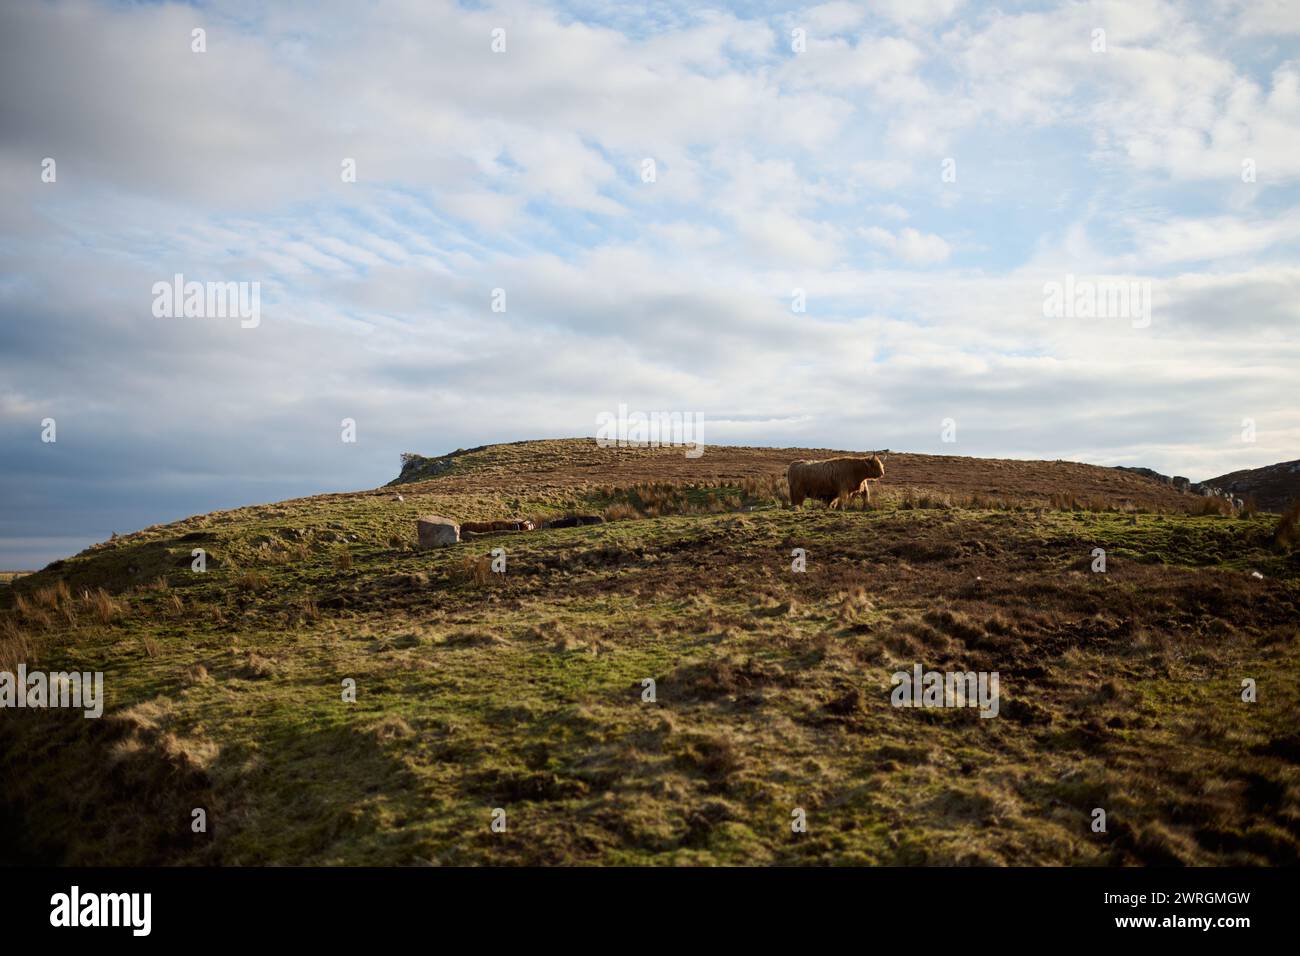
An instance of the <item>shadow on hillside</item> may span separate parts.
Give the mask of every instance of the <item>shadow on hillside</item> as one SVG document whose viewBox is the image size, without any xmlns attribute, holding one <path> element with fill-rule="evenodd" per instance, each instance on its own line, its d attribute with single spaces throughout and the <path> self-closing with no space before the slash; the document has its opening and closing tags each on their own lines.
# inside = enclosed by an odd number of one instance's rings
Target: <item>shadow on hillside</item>
<svg viewBox="0 0 1300 956">
<path fill-rule="evenodd" d="M 169 731 L 165 722 L 150 725 L 131 716 L 134 709 L 95 720 L 59 711 L 21 711 L 0 729 L 0 776 L 7 781 L 0 798 L 0 865 L 249 865 L 284 862 L 392 862 L 391 841 L 401 833 L 384 827 L 383 819 L 409 819 L 428 808 L 406 766 L 388 751 L 376 731 L 340 726 L 249 742 L 219 752 L 210 742 L 185 738 Z M 191 824 L 196 807 L 207 812 L 207 833 L 194 833 Z"/>
<path fill-rule="evenodd" d="M 204 548 L 206 555 L 206 565 L 209 570 L 221 567 L 221 556 L 211 551 L 216 534 L 193 533 L 165 539 L 139 542 L 124 541 L 96 546 L 78 555 L 75 561 L 66 559 L 53 562 L 42 570 L 25 576 L 10 587 L 13 593 L 29 594 L 62 579 L 74 593 L 84 589 L 103 588 L 111 594 L 118 594 L 132 587 L 146 584 L 160 577 L 191 568 L 193 549 Z"/>
<path fill-rule="evenodd" d="M 305 734 L 293 733 L 226 750 L 214 771 L 216 779 L 233 778 L 233 787 L 223 794 L 230 804 L 225 832 L 217 836 L 223 864 L 258 865 L 292 860 L 300 864 L 391 864 L 403 854 L 392 846 L 403 839 L 401 823 L 429 814 L 429 800 L 400 756 L 401 740 L 390 736 L 386 719 L 377 712 L 374 727 L 337 726 L 315 729 Z"/>
</svg>

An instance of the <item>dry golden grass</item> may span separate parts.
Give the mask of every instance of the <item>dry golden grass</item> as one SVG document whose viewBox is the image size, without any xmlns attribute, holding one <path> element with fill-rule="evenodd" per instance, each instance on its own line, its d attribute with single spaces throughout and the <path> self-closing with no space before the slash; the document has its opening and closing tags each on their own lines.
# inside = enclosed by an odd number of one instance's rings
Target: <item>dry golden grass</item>
<svg viewBox="0 0 1300 956">
<path fill-rule="evenodd" d="M 195 663 L 185 668 L 182 674 L 182 679 L 189 684 L 201 684 L 210 682 L 211 678 L 207 669 L 202 663 Z"/>
<path fill-rule="evenodd" d="M 0 618 L 0 671 L 14 672 L 19 664 L 30 661 L 34 649 L 31 637 L 11 616 L 6 615 Z"/>
<path fill-rule="evenodd" d="M 464 580 L 475 587 L 483 587 L 490 583 L 493 576 L 491 568 L 491 559 L 486 556 L 471 556 L 463 557 L 461 564 L 461 573 Z"/>
<path fill-rule="evenodd" d="M 406 720 L 399 715 L 386 715 L 374 728 L 375 738 L 381 743 L 393 740 L 409 738 L 414 736 L 415 732 Z"/>
<path fill-rule="evenodd" d="M 1281 516 L 1273 532 L 1273 541 L 1276 547 L 1287 549 L 1295 549 L 1300 543 L 1300 498 L 1294 500 Z"/>
<path fill-rule="evenodd" d="M 249 651 L 243 653 L 241 663 L 237 670 L 239 676 L 249 679 L 261 680 L 275 676 L 280 671 L 275 661 L 255 651 Z"/>
<path fill-rule="evenodd" d="M 84 591 L 82 595 L 82 605 L 93 620 L 100 624 L 107 625 L 122 612 L 118 603 L 103 587 L 92 590 Z"/>
<path fill-rule="evenodd" d="M 71 595 L 67 582 L 61 579 L 54 584 L 37 589 L 32 595 L 35 603 L 38 607 L 54 611 L 58 610 L 60 605 L 71 600 Z"/>
<path fill-rule="evenodd" d="M 256 593 L 263 591 L 270 584 L 267 576 L 260 571 L 248 570 L 236 577 L 234 582 L 237 587 L 245 592 Z"/>
</svg>

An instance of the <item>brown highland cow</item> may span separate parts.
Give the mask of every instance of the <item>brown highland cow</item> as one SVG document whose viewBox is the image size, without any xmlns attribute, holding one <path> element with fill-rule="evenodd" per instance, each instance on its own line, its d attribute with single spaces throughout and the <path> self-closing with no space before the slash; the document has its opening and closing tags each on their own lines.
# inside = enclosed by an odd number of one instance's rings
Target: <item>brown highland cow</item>
<svg viewBox="0 0 1300 956">
<path fill-rule="evenodd" d="M 501 520 L 482 522 L 462 522 L 460 528 L 462 533 L 468 532 L 475 534 L 529 531 L 534 530 L 535 526 L 533 522 L 525 519 L 519 520 Z"/>
<path fill-rule="evenodd" d="M 883 460 L 875 455 L 866 458 L 846 457 L 815 461 L 800 460 L 790 463 L 787 474 L 792 507 L 800 507 L 806 498 L 819 499 L 833 507 L 846 505 L 852 496 L 861 494 L 870 503 L 870 482 L 882 478 L 884 474 Z"/>
</svg>

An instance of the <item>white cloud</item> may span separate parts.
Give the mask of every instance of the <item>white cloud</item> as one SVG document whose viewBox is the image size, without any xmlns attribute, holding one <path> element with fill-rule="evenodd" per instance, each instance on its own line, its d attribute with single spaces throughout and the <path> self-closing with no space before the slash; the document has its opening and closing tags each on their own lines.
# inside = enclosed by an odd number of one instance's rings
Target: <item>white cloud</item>
<svg viewBox="0 0 1300 956">
<path fill-rule="evenodd" d="M 922 59 L 922 52 L 908 40 L 892 37 L 864 37 L 851 44 L 841 39 L 810 40 L 806 52 L 788 59 L 781 73 L 782 81 L 795 87 L 828 90 L 857 87 L 872 87 L 892 78 L 911 75 Z"/>
<path fill-rule="evenodd" d="M 870 7 L 872 12 L 900 24 L 924 26 L 932 26 L 947 20 L 963 5 L 963 0 L 871 0 Z"/>
<path fill-rule="evenodd" d="M 949 245 L 941 236 L 923 233 L 916 229 L 909 227 L 903 229 L 896 234 L 879 227 L 869 227 L 859 230 L 859 234 L 873 244 L 894 254 L 904 262 L 915 265 L 928 265 L 947 261 L 951 252 Z"/>
<path fill-rule="evenodd" d="M 861 24 L 868 12 L 864 5 L 846 0 L 834 0 L 804 10 L 793 16 L 794 22 L 804 26 L 815 36 L 823 36 L 848 30 Z"/>
<path fill-rule="evenodd" d="M 1300 20 L 1293 0 L 1216 0 L 1216 6 L 1224 8 L 1234 22 L 1237 34 L 1244 36 L 1287 36 L 1300 33 Z"/>
</svg>

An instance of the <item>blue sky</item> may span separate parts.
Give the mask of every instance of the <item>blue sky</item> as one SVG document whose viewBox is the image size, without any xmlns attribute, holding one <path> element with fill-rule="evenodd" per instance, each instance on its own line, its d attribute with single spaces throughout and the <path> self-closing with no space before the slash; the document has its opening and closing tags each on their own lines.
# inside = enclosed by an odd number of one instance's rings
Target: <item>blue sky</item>
<svg viewBox="0 0 1300 956">
<path fill-rule="evenodd" d="M 305 494 L 377 486 L 395 475 L 400 451 L 434 453 L 488 442 L 595 434 L 597 417 L 618 407 L 702 414 L 705 442 L 836 447 L 1142 464 L 1195 479 L 1296 457 L 1300 434 L 1300 13 L 1293 2 L 1004 3 L 916 0 L 795 6 L 662 4 L 647 14 L 617 3 L 5 4 L 0 27 L 0 567 L 34 567 L 117 533 L 218 508 Z M 152 315 L 152 285 L 177 273 L 196 281 L 260 283 L 261 321 Z M 1119 318 L 1045 318 L 1044 287 L 1067 280 L 1150 283 L 1150 325 Z M 357 421 L 357 442 L 341 442 L 341 419 Z M 43 419 L 57 420 L 57 442 L 41 442 Z M 941 442 L 943 419 L 956 420 L 956 443 Z M 506 290 L 506 312 L 490 309 L 495 288 Z M 791 310 L 793 289 L 804 290 L 807 311 Z M 206 30 L 206 51 L 192 51 L 194 29 Z M 356 182 L 339 176 L 347 158 L 356 160 Z M 55 181 L 41 180 L 44 159 L 56 160 Z"/>
</svg>

